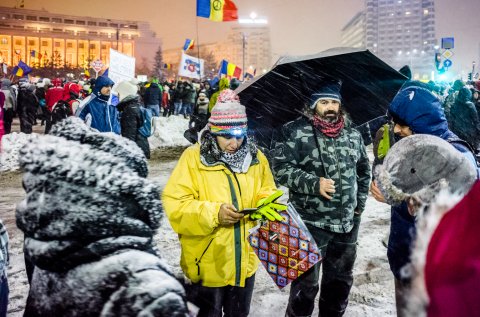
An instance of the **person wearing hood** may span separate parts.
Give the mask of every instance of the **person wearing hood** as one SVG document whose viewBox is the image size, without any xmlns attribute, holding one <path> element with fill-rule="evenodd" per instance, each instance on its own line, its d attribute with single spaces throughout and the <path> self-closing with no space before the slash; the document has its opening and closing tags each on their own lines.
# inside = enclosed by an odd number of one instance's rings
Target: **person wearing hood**
<svg viewBox="0 0 480 317">
<path fill-rule="evenodd" d="M 475 105 L 471 102 L 472 98 L 472 94 L 469 88 L 463 86 L 459 91 L 456 99 L 450 110 L 449 127 L 456 135 L 470 144 L 476 152 L 479 150 L 480 140 L 480 123 L 478 114 Z"/>
<path fill-rule="evenodd" d="M 305 115 L 284 125 L 280 137 L 275 146 L 273 169 L 277 182 L 289 188 L 290 201 L 296 209 L 315 240 L 324 260 L 292 282 L 286 316 L 310 316 L 314 308 L 316 296 L 320 288 L 319 316 L 342 316 L 347 308 L 349 294 L 354 281 L 353 270 L 357 249 L 357 242 L 362 213 L 365 208 L 371 176 L 369 161 L 361 134 L 347 123 L 341 107 L 342 99 L 340 93 L 341 85 L 339 81 L 327 82 L 317 91 L 311 95 Z M 321 264 L 323 268 L 320 286 L 319 284 Z"/>
<path fill-rule="evenodd" d="M 131 140 L 137 144 L 142 150 L 146 158 L 150 159 L 150 149 L 148 139 L 141 134 L 138 130 L 143 124 L 144 121 L 142 113 L 140 108 L 142 107 L 141 98 L 138 94 L 138 87 L 129 81 L 122 81 L 117 85 L 116 89 L 119 99 L 119 104 L 116 106 L 120 113 L 121 134 L 122 136 Z"/>
<path fill-rule="evenodd" d="M 393 120 L 395 137 L 399 139 L 416 134 L 426 134 L 435 136 L 448 142 L 465 157 L 467 162 L 476 169 L 476 161 L 472 150 L 467 143 L 459 138 L 448 127 L 448 123 L 445 117 L 440 100 L 420 83 L 411 81 L 406 83 L 395 97 L 389 106 L 388 111 Z M 406 294 L 410 288 L 411 280 L 411 272 L 410 268 L 411 258 L 411 249 L 416 236 L 416 228 L 415 217 L 411 212 L 406 201 L 401 201 L 391 206 L 391 224 L 387 250 L 387 255 L 390 267 L 395 279 L 395 289 L 397 312 L 397 316 L 405 316 L 404 309 L 406 305 Z M 385 197 L 375 180 L 370 187 L 372 195 L 377 201 L 386 202 Z"/>
<path fill-rule="evenodd" d="M 225 77 L 220 79 L 218 84 L 219 86 L 219 90 L 211 95 L 210 99 L 209 100 L 209 107 L 208 112 L 210 113 L 213 107 L 216 103 L 219 95 L 222 91 L 229 88 L 229 82 L 228 78 Z"/>
<path fill-rule="evenodd" d="M 145 106 L 153 111 L 154 116 L 160 117 L 160 107 L 162 104 L 162 99 L 163 95 L 162 88 L 158 83 L 158 79 L 157 78 L 153 78 L 150 84 L 146 89 L 143 98 Z"/>
<path fill-rule="evenodd" d="M 62 86 L 62 82 L 60 78 L 56 78 L 51 81 L 53 86 L 48 89 L 45 94 L 46 108 L 48 112 L 47 113 L 46 117 L 45 134 L 48 134 L 52 126 L 52 120 L 51 116 L 53 109 L 54 105 L 59 101 L 62 100 L 64 91 Z"/>
<path fill-rule="evenodd" d="M 2 80 L 1 89 L 5 96 L 4 111 L 4 117 L 3 115 L 4 122 L 4 126 L 5 134 L 11 133 L 11 128 L 13 120 L 17 107 L 17 95 L 14 89 L 13 89 L 11 81 L 5 78 Z"/>
<path fill-rule="evenodd" d="M 112 133 L 101 133 L 85 125 L 79 118 L 69 117 L 52 127 L 51 134 L 42 136 L 26 144 L 21 150 L 19 162 L 24 172 L 23 182 L 26 193 L 25 199 L 16 205 L 16 225 L 25 235 L 25 250 L 35 265 L 23 316 L 35 317 L 56 316 L 131 316 L 186 317 L 188 313 L 185 290 L 161 257 L 161 250 L 156 250 L 153 245 L 153 237 L 160 226 L 163 213 L 158 186 L 146 178 L 148 173 L 147 163 L 141 151 L 132 141 Z"/>
<path fill-rule="evenodd" d="M 480 225 L 478 192 L 480 188 L 476 170 L 464 155 L 443 139 L 428 134 L 416 134 L 404 138 L 395 144 L 388 153 L 382 165 L 378 165 L 375 170 L 376 178 L 387 203 L 394 205 L 406 201 L 412 211 L 416 213 L 417 237 L 412 255 L 412 274 L 413 282 L 404 307 L 406 315 L 422 317 L 471 316 L 479 316 L 480 310 L 478 287 L 480 280 L 480 243 L 478 237 Z"/>
<path fill-rule="evenodd" d="M 101 132 L 113 132 L 119 135 L 121 130 L 118 111 L 116 107 L 108 103 L 114 82 L 109 78 L 104 76 L 100 76 L 96 79 L 94 88 L 91 97 L 88 102 L 80 107 L 78 113 L 78 117 L 88 123 L 91 127 L 96 129 Z"/>
<path fill-rule="evenodd" d="M 248 241 L 248 231 L 258 225 L 256 220 L 265 217 L 273 221 L 282 219 L 274 209 L 285 210 L 287 206 L 267 204 L 266 199 L 277 191 L 266 157 L 247 136 L 247 119 L 245 107 L 236 100 L 225 100 L 216 104 L 209 119 L 208 128 L 202 135 L 201 142 L 191 146 L 184 151 L 170 177 L 162 195 L 163 206 L 173 229 L 179 236 L 181 247 L 181 255 L 180 264 L 184 274 L 193 283 L 187 290 L 188 299 L 200 308 L 199 316 L 222 316 L 222 311 L 225 316 L 248 316 L 259 261 Z M 263 206 L 264 201 L 265 206 L 254 211 L 250 217 L 242 212 L 243 209 Z"/>
<path fill-rule="evenodd" d="M 21 132 L 28 134 L 32 134 L 32 128 L 35 123 L 37 109 L 39 105 L 37 97 L 34 92 L 35 92 L 36 86 L 33 84 L 26 83 L 19 91 L 17 105 L 17 112 L 19 117 L 20 123 L 20 128 Z"/>
</svg>

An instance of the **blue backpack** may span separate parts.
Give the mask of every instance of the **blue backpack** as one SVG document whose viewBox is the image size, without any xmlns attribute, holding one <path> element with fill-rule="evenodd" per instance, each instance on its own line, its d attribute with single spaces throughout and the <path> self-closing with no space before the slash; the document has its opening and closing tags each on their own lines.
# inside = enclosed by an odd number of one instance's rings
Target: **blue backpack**
<svg viewBox="0 0 480 317">
<path fill-rule="evenodd" d="M 153 120 L 153 113 L 151 109 L 146 108 L 142 106 L 139 106 L 140 110 L 142 114 L 143 122 L 142 126 L 138 128 L 138 132 L 143 136 L 147 138 L 151 136 L 152 135 L 154 131 Z"/>
</svg>

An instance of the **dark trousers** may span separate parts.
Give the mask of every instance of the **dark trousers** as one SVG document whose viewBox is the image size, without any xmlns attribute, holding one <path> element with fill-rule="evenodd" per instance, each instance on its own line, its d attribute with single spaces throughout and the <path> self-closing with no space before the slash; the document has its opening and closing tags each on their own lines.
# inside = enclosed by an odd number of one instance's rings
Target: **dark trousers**
<svg viewBox="0 0 480 317">
<path fill-rule="evenodd" d="M 11 129 L 14 116 L 15 115 L 13 109 L 9 108 L 4 110 L 4 126 L 5 134 L 7 134 L 11 133 Z"/>
<path fill-rule="evenodd" d="M 198 317 L 213 317 L 232 316 L 239 317 L 248 316 L 252 297 L 255 279 L 255 274 L 251 277 L 246 279 L 245 287 L 226 286 L 224 287 L 205 287 L 198 284 L 187 286 L 187 296 L 189 301 L 196 305 L 199 309 Z"/>
<path fill-rule="evenodd" d="M 0 317 L 6 317 L 7 315 L 8 302 L 9 290 L 8 280 L 6 274 L 7 273 L 3 274 L 2 273 L 2 277 L 0 277 Z"/>
<path fill-rule="evenodd" d="M 357 241 L 358 233 L 360 222 L 360 217 L 354 217 L 354 228 L 348 233 L 336 233 L 321 229 L 312 227 L 308 227 L 318 246 L 321 250 L 323 261 L 318 263 L 308 271 L 292 282 L 286 316 L 311 316 L 314 308 L 314 300 L 320 288 L 319 311 L 319 316 L 324 317 L 342 316 L 348 304 L 348 298 L 353 282 L 353 268 L 356 257 Z M 319 284 L 319 275 L 321 263 L 323 263 L 323 272 L 320 287 Z"/>
<path fill-rule="evenodd" d="M 397 317 L 401 317 L 408 316 L 409 314 L 405 312 L 406 307 L 408 302 L 407 297 L 409 293 L 411 287 L 411 283 L 408 281 L 402 281 L 395 278 L 395 298 L 397 314 Z"/>
</svg>

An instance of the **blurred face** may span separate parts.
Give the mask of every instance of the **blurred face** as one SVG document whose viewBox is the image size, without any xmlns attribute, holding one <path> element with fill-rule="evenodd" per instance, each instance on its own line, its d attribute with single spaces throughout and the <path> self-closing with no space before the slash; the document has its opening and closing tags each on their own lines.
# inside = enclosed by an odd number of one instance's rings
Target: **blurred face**
<svg viewBox="0 0 480 317">
<path fill-rule="evenodd" d="M 106 96 L 110 95 L 111 91 L 112 86 L 111 88 L 111 86 L 105 86 L 101 88 L 100 92 L 101 94 Z"/>
<path fill-rule="evenodd" d="M 410 128 L 411 127 L 401 125 L 399 124 L 395 124 L 394 129 L 394 134 L 395 134 L 401 137 L 406 137 L 414 134 Z"/>
<path fill-rule="evenodd" d="M 240 147 L 242 144 L 244 140 L 244 136 L 239 136 L 225 135 L 223 136 L 216 136 L 217 143 L 221 150 L 221 151 L 230 153 L 231 154 L 235 153 Z"/>
<path fill-rule="evenodd" d="M 316 113 L 320 116 L 321 119 L 330 122 L 334 122 L 338 121 L 340 113 L 340 102 L 336 100 L 330 99 L 322 99 L 317 102 L 315 109 Z"/>
</svg>

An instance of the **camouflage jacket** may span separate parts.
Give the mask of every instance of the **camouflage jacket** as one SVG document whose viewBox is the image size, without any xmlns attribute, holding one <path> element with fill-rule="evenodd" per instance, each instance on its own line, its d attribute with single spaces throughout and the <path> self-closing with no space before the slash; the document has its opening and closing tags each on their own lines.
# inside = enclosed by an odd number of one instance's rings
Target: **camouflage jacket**
<svg viewBox="0 0 480 317">
<path fill-rule="evenodd" d="M 360 133 L 352 128 L 346 126 L 337 138 L 329 138 L 316 129 L 315 133 L 312 125 L 307 119 L 302 117 L 286 124 L 282 129 L 283 138 L 276 143 L 273 167 L 275 177 L 279 183 L 289 188 L 290 194 L 290 200 L 300 214 L 306 224 L 339 233 L 350 232 L 353 226 L 353 218 L 355 208 L 360 212 L 364 210 L 369 188 L 371 173 L 370 165 Z M 334 180 L 336 192 L 332 195 L 332 201 L 320 196 L 320 176 Z M 315 141 L 315 134 L 318 142 Z"/>
</svg>

